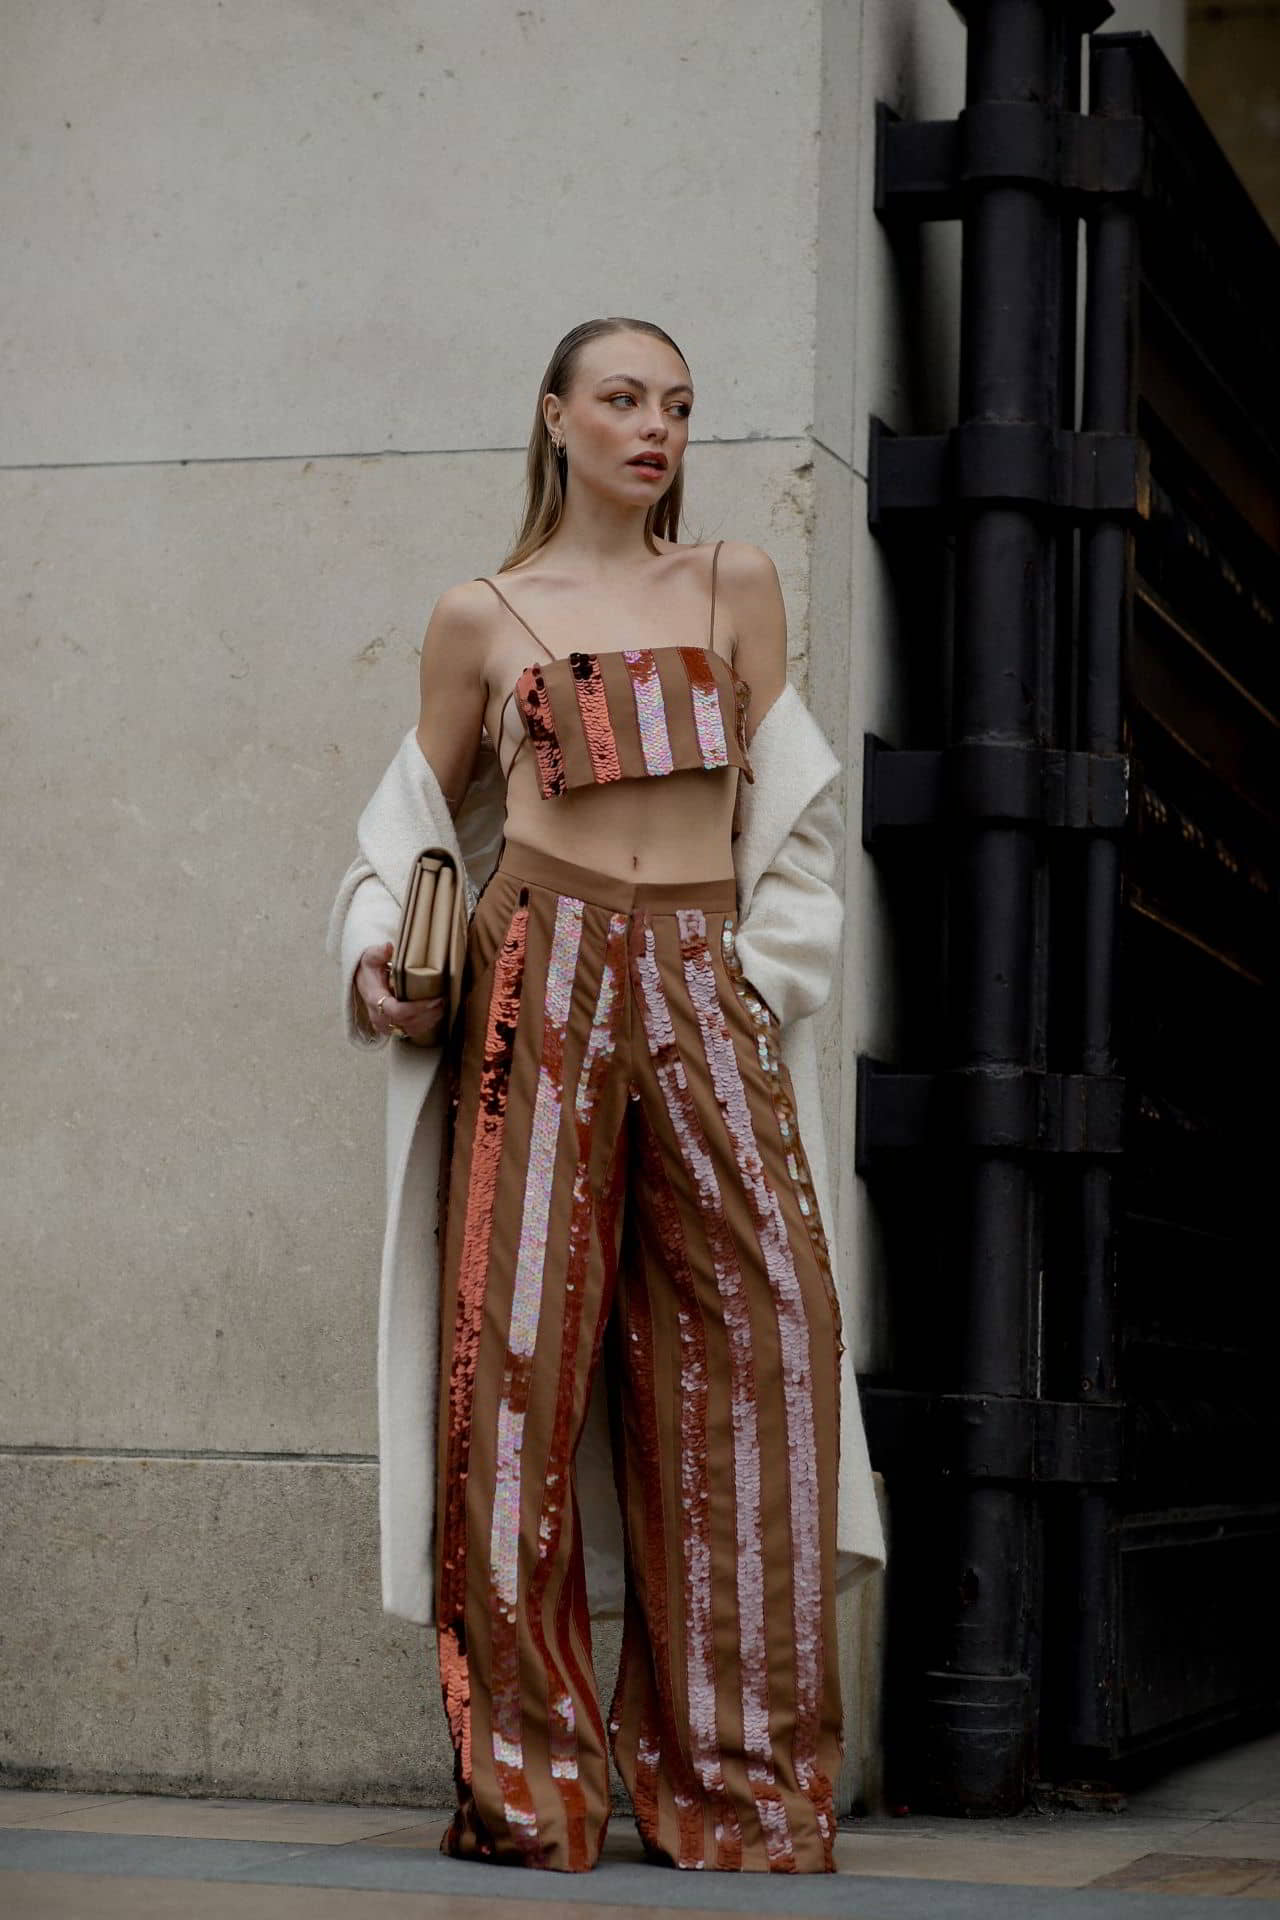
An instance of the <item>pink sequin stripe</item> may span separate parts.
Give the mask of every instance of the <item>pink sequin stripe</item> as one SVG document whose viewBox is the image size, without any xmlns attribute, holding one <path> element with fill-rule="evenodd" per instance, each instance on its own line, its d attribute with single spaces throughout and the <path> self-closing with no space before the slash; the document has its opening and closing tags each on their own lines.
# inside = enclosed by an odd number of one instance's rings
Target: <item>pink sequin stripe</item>
<svg viewBox="0 0 1280 1920">
<path fill-rule="evenodd" d="M 654 776 L 668 774 L 675 770 L 659 673 L 652 649 L 623 649 L 623 656 L 631 683 L 646 774 Z"/>
<path fill-rule="evenodd" d="M 533 664 L 523 671 L 516 682 L 515 696 L 534 750 L 536 768 L 542 797 L 556 797 L 568 790 L 562 750 L 541 667 Z"/>
<path fill-rule="evenodd" d="M 761 1158 L 748 1097 L 723 1009 L 701 909 L 678 910 L 685 981 L 696 1014 L 714 1089 L 733 1146 L 739 1178 L 759 1240 L 777 1316 L 781 1352 L 793 1555 L 793 1628 L 796 1699 L 794 1750 L 797 1779 L 814 1804 L 829 1866 L 833 1837 L 826 1811 L 831 1803 L 831 1784 L 816 1762 L 823 1670 L 821 1571 L 819 1523 L 818 1451 L 811 1386 L 811 1358 L 808 1322 L 781 1204 Z"/>
<path fill-rule="evenodd" d="M 676 1200 L 652 1127 L 641 1125 L 640 1161 L 665 1272 L 676 1290 L 680 1349 L 681 1484 L 685 1658 L 692 1762 L 706 1798 L 714 1811 L 718 1869 L 739 1870 L 742 1856 L 741 1827 L 723 1778 L 716 1723 L 717 1682 L 712 1597 L 707 1418 L 708 1375 L 705 1330 Z M 656 1490 L 647 1546 L 654 1663 L 666 1717 L 674 1722 L 674 1703 L 668 1662 L 672 1652 L 664 1581 L 655 1585 L 666 1563 L 667 1548 Z M 658 1458 L 658 1432 L 653 1390 L 652 1337 L 646 1299 L 644 1319 L 645 1377 L 641 1408 L 647 1447 Z M 673 1795 L 681 1818 L 682 1848 L 688 1851 L 690 1838 L 701 1848 L 702 1816 L 683 1779 L 676 1776 Z M 678 1733 L 672 1724 L 667 1731 L 675 1754 L 682 1752 Z"/>
<path fill-rule="evenodd" d="M 489 1564 L 492 1653 L 492 1748 L 507 1821 L 515 1843 L 531 1857 L 538 1856 L 537 1817 L 524 1768 L 518 1627 L 522 1441 L 541 1306 L 547 1226 L 562 1107 L 563 1051 L 585 903 L 571 896 L 558 896 L 547 974 L 542 1052 L 526 1161 L 524 1199 L 499 1408 Z"/>
<path fill-rule="evenodd" d="M 728 766 L 729 759 L 718 686 L 705 649 L 697 647 L 680 647 L 678 651 L 684 664 L 690 684 L 696 731 L 703 758 L 703 766 L 709 769 Z"/>
<path fill-rule="evenodd" d="M 593 780 L 598 783 L 620 780 L 623 775 L 600 664 L 595 654 L 574 653 L 569 656 L 573 683 L 592 767 Z"/>
<path fill-rule="evenodd" d="M 466 1495 L 475 1375 L 483 1315 L 495 1197 L 505 1132 L 509 1083 L 526 952 L 529 909 L 523 898 L 514 910 L 494 968 L 482 1058 L 459 1267 L 454 1337 L 449 1382 L 449 1433 L 446 1454 L 445 1497 L 441 1521 L 441 1589 L 437 1610 L 439 1621 L 450 1627 L 463 1619 L 465 1610 Z"/>
<path fill-rule="evenodd" d="M 745 1759 L 771 1866 L 794 1869 L 794 1853 L 785 1809 L 774 1775 L 769 1725 L 759 1464 L 760 1444 L 750 1319 L 733 1234 L 726 1217 L 714 1165 L 680 1055 L 659 971 L 652 928 L 644 924 L 644 951 L 635 957 L 647 1043 L 682 1158 L 697 1193 L 702 1224 L 710 1248 L 729 1350 L 734 1462 L 740 1662 Z"/>
<path fill-rule="evenodd" d="M 560 1540 L 569 1478 L 573 1406 L 593 1210 L 590 1169 L 595 1113 L 608 1064 L 615 1051 L 625 976 L 627 915 L 617 912 L 610 917 L 604 965 L 574 1102 L 579 1155 L 573 1181 L 555 1409 L 545 1475 L 545 1496 L 538 1534 L 538 1563 L 531 1576 L 525 1612 L 548 1682 L 550 1769 L 565 1808 L 570 1871 L 585 1871 L 589 1866 L 586 1836 L 586 1803 L 579 1777 L 575 1712 L 570 1678 L 558 1669 L 546 1636 L 543 1614 L 544 1597 Z M 590 1696 L 583 1675 L 575 1676 L 581 1696 Z"/>
<path fill-rule="evenodd" d="M 652 1699 L 647 1695 L 643 1708 L 637 1738 L 635 1769 L 635 1813 L 640 1835 L 652 1836 L 655 1845 L 660 1815 L 659 1794 L 661 1751 Z M 691 1862 L 682 1856 L 679 1865 L 702 1864 L 698 1861 Z"/>
</svg>

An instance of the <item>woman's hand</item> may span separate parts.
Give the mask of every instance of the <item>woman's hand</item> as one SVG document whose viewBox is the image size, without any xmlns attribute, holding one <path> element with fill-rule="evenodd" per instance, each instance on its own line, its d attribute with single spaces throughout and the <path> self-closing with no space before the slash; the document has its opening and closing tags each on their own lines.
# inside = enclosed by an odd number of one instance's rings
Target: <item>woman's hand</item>
<svg viewBox="0 0 1280 1920">
<path fill-rule="evenodd" d="M 401 1001 L 392 994 L 389 965 L 395 944 L 388 942 L 364 949 L 354 977 L 369 1029 L 379 1035 L 393 1034 L 398 1028 L 400 1036 L 419 1045 L 437 1045 L 443 1040 L 448 998 L 443 995 L 423 1000 Z"/>
</svg>

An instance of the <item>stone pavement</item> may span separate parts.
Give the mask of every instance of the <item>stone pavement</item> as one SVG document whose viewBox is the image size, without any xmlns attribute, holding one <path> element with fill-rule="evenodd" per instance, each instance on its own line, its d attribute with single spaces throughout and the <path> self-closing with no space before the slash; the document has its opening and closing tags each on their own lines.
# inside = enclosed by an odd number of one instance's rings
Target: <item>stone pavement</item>
<svg viewBox="0 0 1280 1920">
<path fill-rule="evenodd" d="M 436 1851 L 444 1815 L 402 1808 L 25 1791 L 0 1792 L 0 1913 L 4 1920 L 411 1920 L 510 1920 L 542 1920 L 559 1909 L 579 1920 L 632 1920 L 680 1913 L 839 1915 L 842 1920 L 1132 1920 L 1221 1920 L 1223 1898 L 1251 1900 L 1250 1914 L 1280 1916 L 1280 1733 L 1196 1761 L 1130 1794 L 1123 1813 L 1027 1811 L 1012 1819 L 966 1820 L 883 1815 L 844 1822 L 839 1838 L 837 1875 L 799 1877 L 672 1872 L 644 1862 L 629 1818 L 615 1814 L 603 1862 L 585 1876 L 542 1874 L 448 1861 Z"/>
</svg>

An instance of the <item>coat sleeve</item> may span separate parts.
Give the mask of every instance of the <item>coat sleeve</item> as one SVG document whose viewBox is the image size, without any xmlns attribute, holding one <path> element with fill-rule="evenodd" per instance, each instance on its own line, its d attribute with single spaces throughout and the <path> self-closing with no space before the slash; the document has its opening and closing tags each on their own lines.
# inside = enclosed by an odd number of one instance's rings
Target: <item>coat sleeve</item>
<svg viewBox="0 0 1280 1920">
<path fill-rule="evenodd" d="M 739 923 L 735 944 L 746 977 L 783 1026 L 820 1008 L 830 995 L 843 926 L 844 904 L 836 886 L 844 840 L 843 815 L 828 787 L 816 795 L 801 812 L 769 866 L 762 872 Z"/>
</svg>

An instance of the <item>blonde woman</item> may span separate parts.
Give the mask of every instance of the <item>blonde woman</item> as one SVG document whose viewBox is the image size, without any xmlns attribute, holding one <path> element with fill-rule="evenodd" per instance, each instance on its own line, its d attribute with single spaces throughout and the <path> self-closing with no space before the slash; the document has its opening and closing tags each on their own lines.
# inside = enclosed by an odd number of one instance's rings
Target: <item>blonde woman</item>
<svg viewBox="0 0 1280 1920">
<path fill-rule="evenodd" d="M 884 1563 L 827 1239 L 781 1038 L 790 1000 L 806 1015 L 826 997 L 839 927 L 833 804 L 806 768 L 768 775 L 775 827 L 750 879 L 762 933 L 753 951 L 743 931 L 742 815 L 759 727 L 781 702 L 823 789 L 837 765 L 787 680 L 785 608 L 772 559 L 750 543 L 677 541 L 694 391 L 686 360 L 660 326 L 616 317 L 578 326 L 556 347 L 537 396 L 521 534 L 495 574 L 444 591 L 425 631 L 419 723 L 361 822 L 362 856 L 345 881 L 333 919 L 352 1036 L 442 1064 L 429 1164 L 438 1171 L 432 1332 L 403 1387 L 387 1281 L 406 1238 L 398 1200 L 388 1229 L 381 1352 L 384 1577 L 398 1489 L 396 1393 L 418 1398 L 432 1424 L 429 1564 L 401 1609 L 434 1625 L 459 1798 L 444 1852 L 573 1872 L 596 1864 L 609 1818 L 610 1747 L 651 1859 L 683 1868 L 831 1872 L 843 1730 L 835 1629 L 837 1576 Z M 486 876 L 472 907 L 460 1014 L 446 1034 L 443 1003 L 399 1002 L 389 987 L 390 932 L 409 851 L 470 815 L 471 869 Z M 601 1505 L 600 1441 L 582 1444 L 594 1396 L 606 1403 L 621 1536 L 622 1663 L 607 1711 L 593 1678 L 579 1449 L 597 1462 L 589 1504 Z M 414 1096 L 389 1094 L 395 1178 L 407 1181 L 418 1082 Z M 497 858 L 476 823 L 501 824 Z"/>
</svg>

